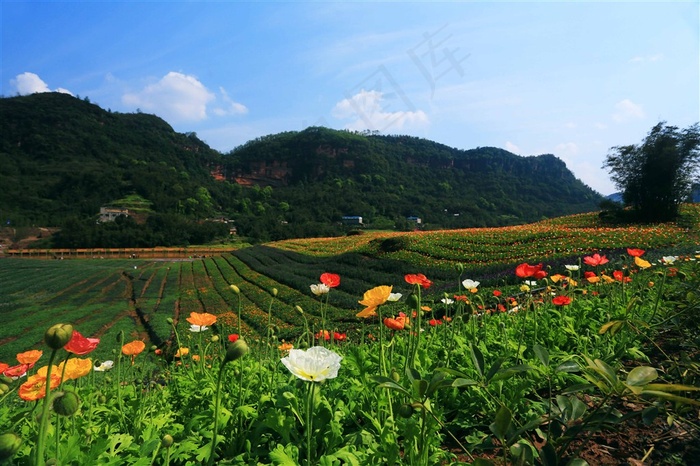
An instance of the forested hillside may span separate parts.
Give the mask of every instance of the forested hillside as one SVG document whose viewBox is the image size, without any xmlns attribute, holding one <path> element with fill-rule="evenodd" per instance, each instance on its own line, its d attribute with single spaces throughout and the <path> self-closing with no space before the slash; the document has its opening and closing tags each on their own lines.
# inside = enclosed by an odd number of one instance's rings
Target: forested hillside
<svg viewBox="0 0 700 466">
<path fill-rule="evenodd" d="M 342 223 L 342 216 L 361 216 L 365 227 L 397 229 L 490 226 L 516 224 L 573 213 L 596 210 L 601 197 L 574 177 L 562 161 L 550 154 L 523 158 L 497 148 L 457 149 L 415 137 L 357 133 L 314 127 L 298 132 L 287 132 L 255 139 L 224 155 L 210 148 L 193 133 L 179 134 L 157 116 L 139 113 L 125 114 L 102 109 L 86 100 L 56 92 L 0 99 L 0 186 L 0 218 L 14 226 L 56 226 L 62 228 L 53 245 L 63 247 L 111 247 L 177 245 L 206 241 L 229 231 L 220 224 L 206 226 L 204 219 L 225 218 L 233 220 L 239 234 L 257 242 L 295 237 L 340 235 L 348 231 Z M 107 224 L 95 223 L 100 209 L 135 196 L 151 209 L 136 222 L 132 217 Z M 407 220 L 408 216 L 422 219 L 420 224 Z"/>
</svg>

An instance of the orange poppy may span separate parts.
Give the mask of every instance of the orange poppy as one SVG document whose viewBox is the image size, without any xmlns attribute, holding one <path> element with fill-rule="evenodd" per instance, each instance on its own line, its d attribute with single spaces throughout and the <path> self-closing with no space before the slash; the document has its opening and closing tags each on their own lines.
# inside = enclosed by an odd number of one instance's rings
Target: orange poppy
<svg viewBox="0 0 700 466">
<path fill-rule="evenodd" d="M 10 367 L 8 364 L 0 362 L 0 375 L 4 375 L 5 370 L 6 370 Z"/>
<path fill-rule="evenodd" d="M 93 367 L 92 360 L 88 358 L 84 359 L 72 358 L 65 362 L 65 372 L 63 372 L 64 363 L 59 364 L 57 374 L 64 374 L 64 380 L 74 380 L 89 374 Z"/>
<path fill-rule="evenodd" d="M 409 324 L 409 320 L 405 313 L 399 311 L 399 316 L 395 318 L 388 317 L 384 319 L 384 324 L 388 327 L 393 330 L 402 330 L 405 328 L 411 328 L 411 325 Z"/>
<path fill-rule="evenodd" d="M 17 354 L 16 357 L 20 364 L 27 364 L 32 365 L 36 363 L 40 359 L 43 354 L 42 350 L 31 350 L 21 353 Z"/>
<path fill-rule="evenodd" d="M 179 348 L 175 354 L 174 357 L 180 358 L 189 354 L 189 348 Z"/>
<path fill-rule="evenodd" d="M 20 387 L 18 393 L 21 399 L 28 401 L 35 401 L 45 397 L 46 389 L 46 382 L 47 380 L 45 375 L 34 374 L 27 379 Z M 60 376 L 52 373 L 51 377 L 50 388 L 54 389 L 58 387 L 60 383 Z"/>
<path fill-rule="evenodd" d="M 132 356 L 132 359 L 139 354 L 145 349 L 145 343 L 139 340 L 135 340 L 122 346 L 122 353 L 127 356 Z"/>
<path fill-rule="evenodd" d="M 189 317 L 186 319 L 190 324 L 201 327 L 208 327 L 212 325 L 216 322 L 217 318 L 215 315 L 208 313 L 203 313 L 191 312 Z"/>
<path fill-rule="evenodd" d="M 645 253 L 645 250 L 634 248 L 627 248 L 627 252 L 630 256 L 635 257 L 639 257 Z"/>
<path fill-rule="evenodd" d="M 292 344 L 288 342 L 284 342 L 277 348 L 281 351 L 289 351 L 294 348 L 293 344 Z"/>
<path fill-rule="evenodd" d="M 376 315 L 376 311 L 377 307 L 385 303 L 388 299 L 392 290 L 392 286 L 388 286 L 382 285 L 369 290 L 364 293 L 363 300 L 359 301 L 359 303 L 367 307 L 363 310 L 355 316 L 364 318 Z"/>
</svg>

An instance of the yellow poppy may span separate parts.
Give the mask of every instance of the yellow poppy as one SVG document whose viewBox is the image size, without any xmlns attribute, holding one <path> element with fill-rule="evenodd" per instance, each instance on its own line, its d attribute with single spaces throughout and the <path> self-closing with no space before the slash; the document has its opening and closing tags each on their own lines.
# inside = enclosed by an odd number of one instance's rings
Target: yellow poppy
<svg viewBox="0 0 700 466">
<path fill-rule="evenodd" d="M 359 303 L 367 307 L 364 310 L 358 313 L 357 317 L 365 318 L 376 315 L 376 311 L 377 307 L 387 302 L 392 290 L 392 286 L 381 285 L 369 290 L 364 293 L 363 300 L 359 301 Z"/>
<path fill-rule="evenodd" d="M 87 358 L 83 359 L 71 358 L 65 364 L 64 380 L 71 380 L 79 378 L 89 374 L 93 367 L 91 359 Z M 64 365 L 62 362 L 58 367 L 58 375 L 62 374 Z"/>
<path fill-rule="evenodd" d="M 643 269 L 645 269 L 651 267 L 651 263 L 639 257 L 635 257 L 634 261 L 637 266 Z"/>
</svg>

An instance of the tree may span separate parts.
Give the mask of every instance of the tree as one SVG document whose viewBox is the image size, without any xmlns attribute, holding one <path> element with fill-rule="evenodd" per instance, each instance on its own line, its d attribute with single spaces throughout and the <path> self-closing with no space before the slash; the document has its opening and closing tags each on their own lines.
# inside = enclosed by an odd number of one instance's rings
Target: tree
<svg viewBox="0 0 700 466">
<path fill-rule="evenodd" d="M 694 180 L 697 180 L 697 172 L 700 162 L 700 127 L 697 123 L 681 131 L 678 127 L 668 125 L 663 121 L 654 126 L 641 144 L 612 147 L 602 167 L 609 169 L 612 180 L 622 193 L 623 203 L 631 207 L 641 221 L 650 222 L 674 220 L 678 215 L 680 203 L 687 201 Z"/>
</svg>

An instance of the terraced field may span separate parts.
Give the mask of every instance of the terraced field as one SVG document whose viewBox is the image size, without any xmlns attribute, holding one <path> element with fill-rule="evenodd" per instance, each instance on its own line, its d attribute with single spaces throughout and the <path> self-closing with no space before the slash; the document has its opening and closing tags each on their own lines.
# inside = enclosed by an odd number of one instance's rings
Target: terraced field
<svg viewBox="0 0 700 466">
<path fill-rule="evenodd" d="M 525 261 L 543 261 L 547 265 L 556 266 L 594 251 L 602 251 L 613 255 L 630 246 L 648 249 L 648 257 L 660 256 L 667 248 L 692 253 L 700 242 L 697 228 L 692 230 L 673 225 L 621 228 L 605 228 L 598 225 L 596 215 L 588 214 L 546 221 L 531 225 L 504 228 L 402 233 L 372 232 L 341 238 L 291 240 L 246 248 L 220 256 L 184 260 L 124 259 L 38 260 L 7 258 L 0 260 L 0 360 L 11 359 L 15 354 L 40 341 L 46 328 L 57 321 L 68 321 L 79 324 L 84 334 L 112 340 L 121 331 L 134 338 L 148 338 L 152 344 L 162 346 L 171 340 L 170 318 L 178 322 L 191 312 L 207 312 L 220 316 L 218 325 L 237 332 L 239 305 L 242 334 L 255 338 L 265 333 L 269 318 L 279 339 L 294 339 L 304 317 L 293 308 L 299 305 L 313 328 L 320 326 L 320 300 L 311 293 L 309 286 L 318 282 L 322 272 L 334 272 L 342 277 L 341 285 L 330 292 L 327 313 L 337 330 L 351 332 L 359 323 L 354 314 L 362 307 L 357 303 L 365 291 L 379 284 L 393 285 L 396 292 L 408 292 L 410 288 L 402 279 L 405 273 L 425 273 L 435 283 L 426 302 L 438 303 L 444 292 L 455 288 L 461 280 L 454 265 L 459 263 L 466 266 L 461 278 L 473 278 L 485 284 L 504 286 L 515 283 L 512 271 L 515 264 Z M 685 206 L 686 214 L 695 219 L 700 218 L 700 206 Z M 239 296 L 230 289 L 233 283 L 241 290 Z"/>
</svg>

